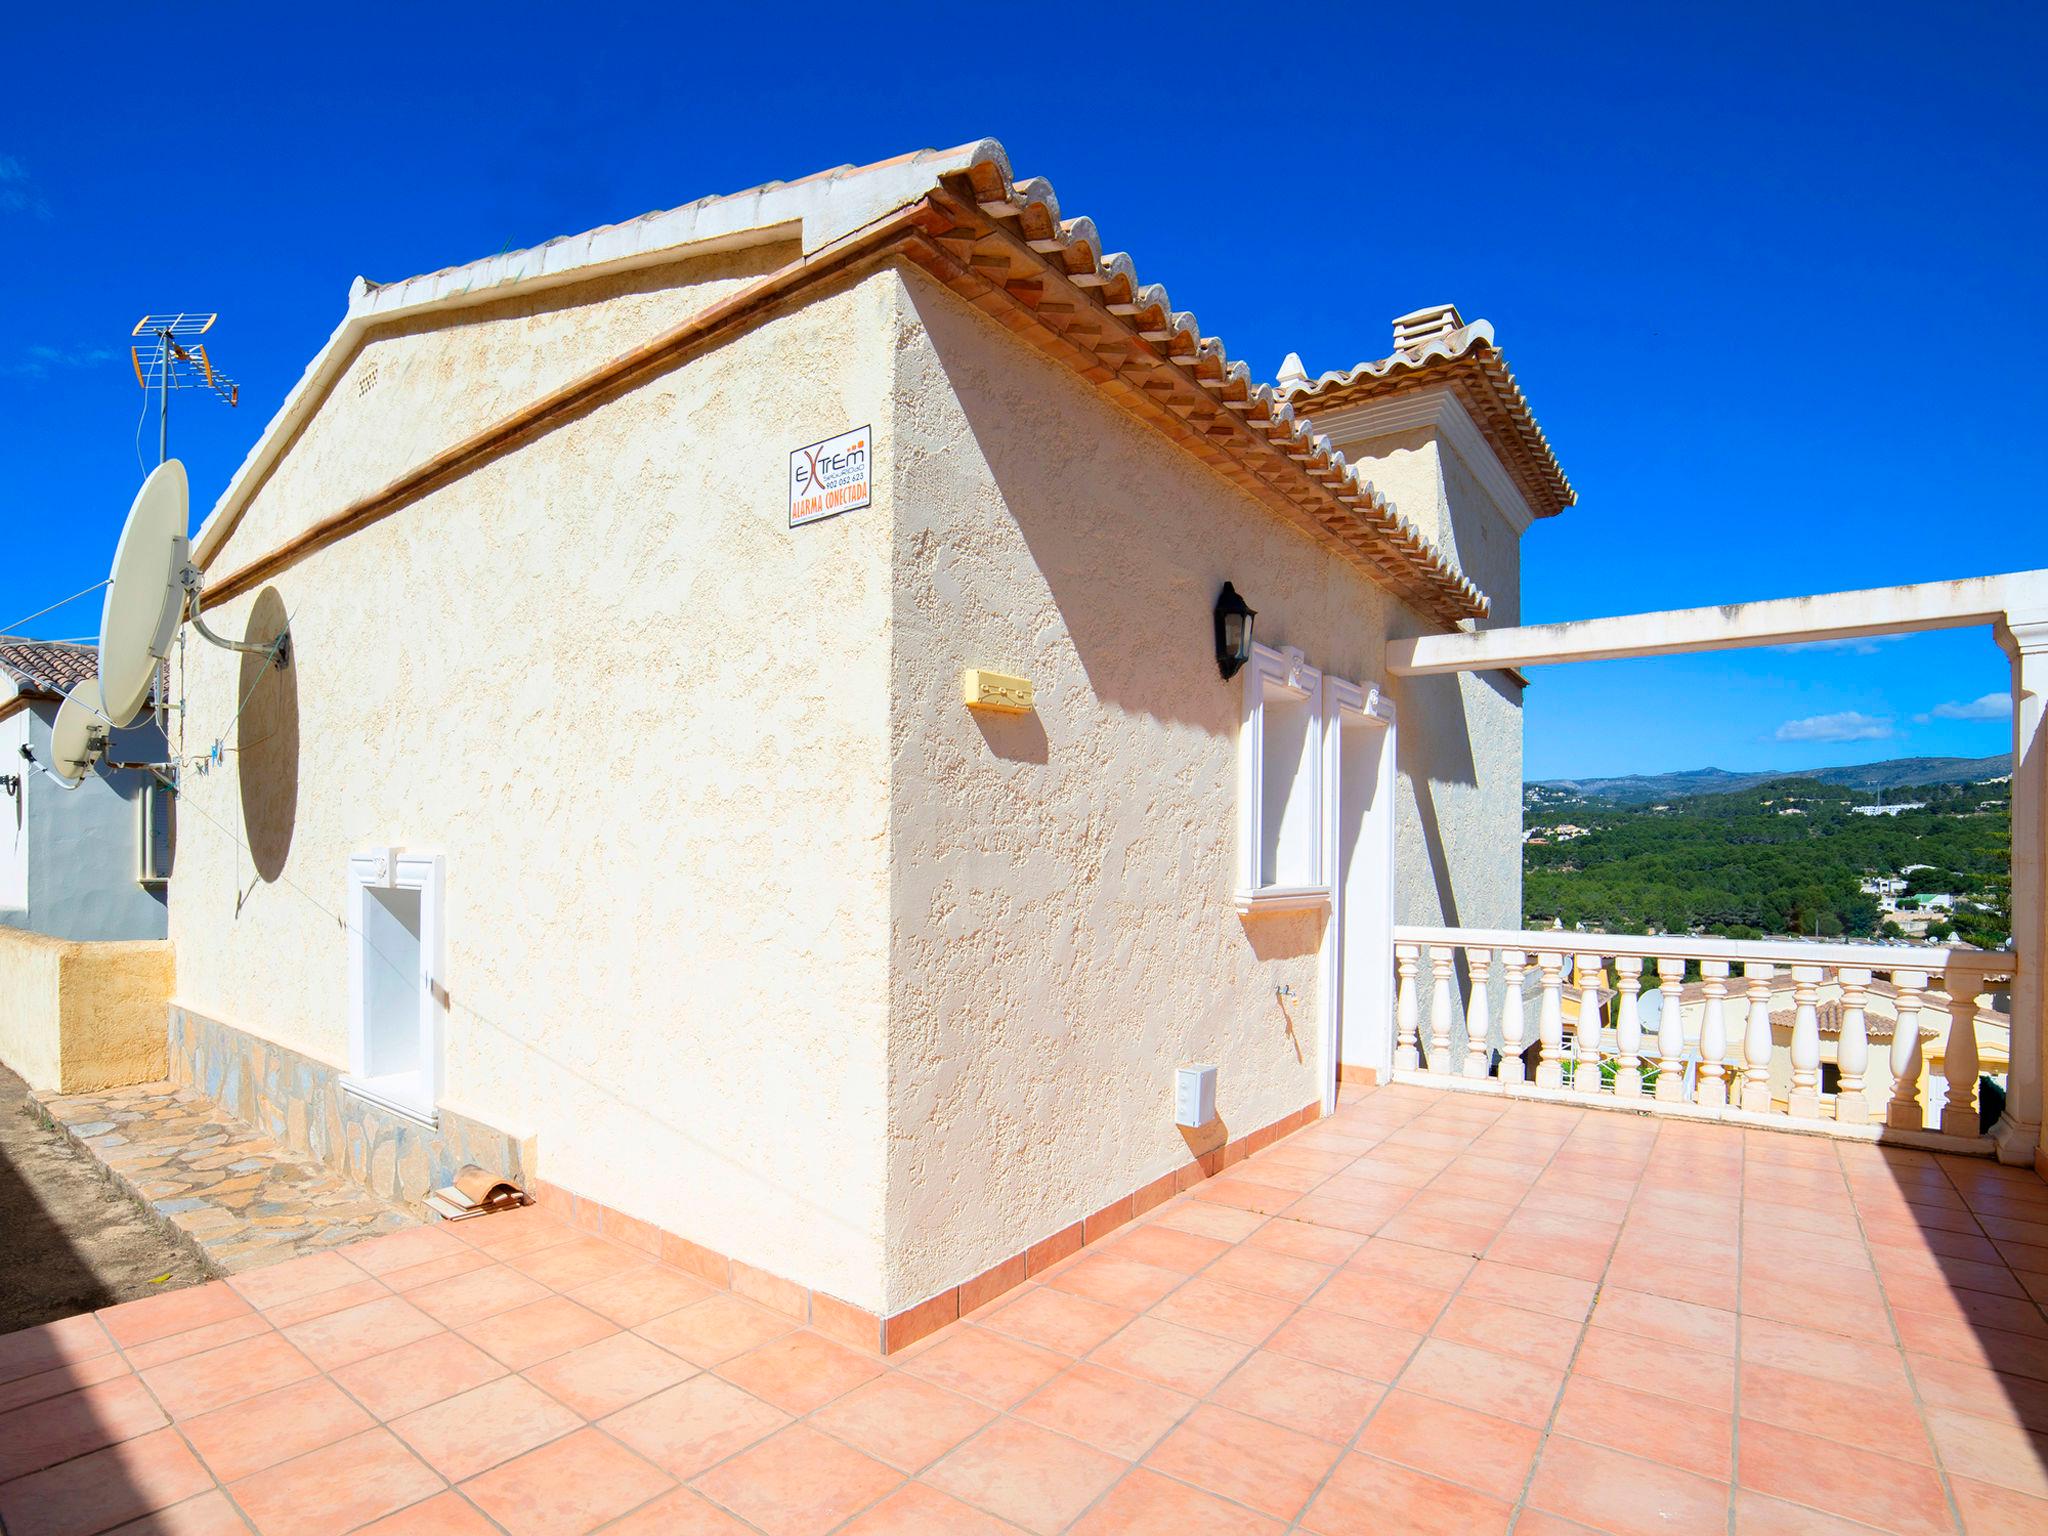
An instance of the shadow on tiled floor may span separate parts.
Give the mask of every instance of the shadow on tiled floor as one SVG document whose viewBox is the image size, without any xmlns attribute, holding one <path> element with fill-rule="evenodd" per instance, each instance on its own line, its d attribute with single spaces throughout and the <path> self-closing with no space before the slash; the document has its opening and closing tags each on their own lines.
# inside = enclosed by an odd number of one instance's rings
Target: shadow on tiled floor
<svg viewBox="0 0 2048 1536">
<path fill-rule="evenodd" d="M 9 1536 L 84 1536 L 163 1509 L 134 1531 L 640 1533 L 1184 1532 L 1973 1531 L 2048 1530 L 2048 1185 L 1994 1165 L 1794 1136 L 1390 1087 L 1352 1097 L 1338 1114 L 1246 1161 L 902 1354 L 879 1362 L 535 1209 L 445 1229 L 419 1229 L 0 1339 L 0 1514 Z"/>
</svg>

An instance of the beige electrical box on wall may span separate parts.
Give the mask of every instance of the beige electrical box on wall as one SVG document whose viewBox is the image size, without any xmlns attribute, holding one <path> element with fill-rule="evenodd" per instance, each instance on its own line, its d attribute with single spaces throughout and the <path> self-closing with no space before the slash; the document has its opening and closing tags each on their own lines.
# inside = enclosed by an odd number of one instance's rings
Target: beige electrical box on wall
<svg viewBox="0 0 2048 1536">
<path fill-rule="evenodd" d="M 1002 713 L 1022 714 L 1032 712 L 1035 707 L 1034 687 L 1030 679 L 1006 675 L 982 669 L 970 668 L 963 672 L 964 703 L 970 708 Z"/>
</svg>

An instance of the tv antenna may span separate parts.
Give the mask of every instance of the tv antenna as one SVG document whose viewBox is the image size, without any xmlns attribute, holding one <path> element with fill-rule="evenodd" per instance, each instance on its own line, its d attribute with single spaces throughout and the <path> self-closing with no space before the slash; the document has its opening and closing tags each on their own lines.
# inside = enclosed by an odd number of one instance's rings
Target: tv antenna
<svg viewBox="0 0 2048 1536">
<path fill-rule="evenodd" d="M 159 465 L 167 460 L 168 396 L 175 390 L 205 389 L 232 407 L 238 404 L 239 385 L 215 368 L 205 346 L 195 339 L 209 331 L 219 318 L 217 313 L 180 312 L 148 314 L 138 321 L 130 334 L 139 341 L 130 348 L 136 379 L 144 391 L 156 390 L 159 404 Z"/>
</svg>

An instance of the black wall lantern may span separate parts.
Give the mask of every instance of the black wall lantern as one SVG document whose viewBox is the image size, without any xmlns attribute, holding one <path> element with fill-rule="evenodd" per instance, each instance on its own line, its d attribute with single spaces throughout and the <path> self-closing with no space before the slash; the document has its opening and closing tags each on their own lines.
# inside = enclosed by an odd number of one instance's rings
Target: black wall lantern
<svg viewBox="0 0 2048 1536">
<path fill-rule="evenodd" d="M 1222 677 L 1228 681 L 1242 668 L 1251 656 L 1255 613 L 1237 592 L 1232 583 L 1225 581 L 1214 608 L 1216 658 Z"/>
</svg>

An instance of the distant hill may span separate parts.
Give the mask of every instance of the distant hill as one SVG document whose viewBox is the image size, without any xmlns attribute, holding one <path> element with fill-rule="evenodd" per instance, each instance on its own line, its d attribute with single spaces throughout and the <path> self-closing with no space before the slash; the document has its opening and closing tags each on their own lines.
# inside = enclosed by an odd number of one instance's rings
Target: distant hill
<svg viewBox="0 0 2048 1536">
<path fill-rule="evenodd" d="M 1558 791 L 1591 799 L 1630 804 L 1740 791 L 1778 780 L 1802 778 L 1863 790 L 1883 790 L 1899 786 L 1965 783 L 2002 776 L 2010 772 L 2010 754 L 1980 758 L 1922 757 L 1819 769 L 1740 772 L 1709 768 L 1652 775 L 1534 781 L 1527 788 Z"/>
</svg>

